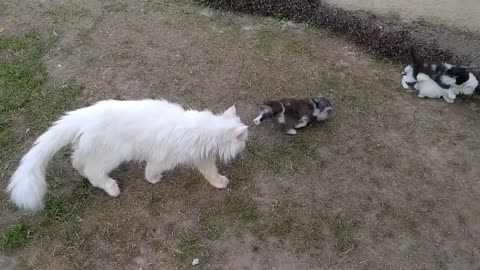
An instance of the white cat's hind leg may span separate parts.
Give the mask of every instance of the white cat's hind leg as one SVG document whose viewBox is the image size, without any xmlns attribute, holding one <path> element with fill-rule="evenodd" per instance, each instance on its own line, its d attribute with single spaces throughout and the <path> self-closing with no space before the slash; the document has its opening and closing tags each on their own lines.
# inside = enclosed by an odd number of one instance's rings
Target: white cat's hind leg
<svg viewBox="0 0 480 270">
<path fill-rule="evenodd" d="M 107 194 L 113 197 L 117 197 L 120 193 L 120 190 L 118 186 L 117 181 L 109 177 L 108 173 L 119 165 L 121 161 L 113 160 L 101 160 L 89 159 L 86 163 L 83 171 L 85 176 L 93 186 L 103 189 Z"/>
<path fill-rule="evenodd" d="M 117 197 L 120 193 L 120 190 L 116 181 L 106 175 L 101 175 L 93 174 L 91 175 L 87 173 L 86 176 L 90 183 L 95 187 L 101 188 L 102 189 L 109 195 L 113 197 Z"/>
<path fill-rule="evenodd" d="M 173 164 L 164 162 L 155 162 L 151 161 L 147 163 L 145 171 L 145 177 L 148 182 L 154 184 L 158 183 L 161 179 L 163 175 L 161 174 L 164 172 L 168 170 L 173 168 L 174 166 Z"/>
<path fill-rule="evenodd" d="M 75 170 L 83 177 L 86 178 L 84 171 L 84 163 L 78 151 L 76 150 L 75 149 L 72 155 L 72 165 Z"/>
</svg>

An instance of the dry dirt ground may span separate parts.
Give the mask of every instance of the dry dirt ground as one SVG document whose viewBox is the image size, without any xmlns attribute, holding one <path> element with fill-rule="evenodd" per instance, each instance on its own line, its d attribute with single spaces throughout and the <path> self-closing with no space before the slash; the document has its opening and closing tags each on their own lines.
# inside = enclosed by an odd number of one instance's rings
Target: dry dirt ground
<svg viewBox="0 0 480 270">
<path fill-rule="evenodd" d="M 274 124 L 251 126 L 249 146 L 238 161 L 221 168 L 231 180 L 230 188 L 222 191 L 214 189 L 194 170 L 179 167 L 154 186 L 143 179 L 142 164 L 128 164 L 112 173 L 120 180 L 121 195 L 114 199 L 85 183 L 69 166 L 67 152 L 56 157 L 50 170 L 51 197 L 59 196 L 56 213 L 44 212 L 30 214 L 12 210 L 4 193 L 0 197 L 0 231 L 19 222 L 31 223 L 26 243 L 19 248 L 1 250 L 0 269 L 15 265 L 20 269 L 181 269 L 185 268 L 220 269 L 479 269 L 480 261 L 480 137 L 480 119 L 477 105 L 464 101 L 449 105 L 440 100 L 423 100 L 400 88 L 399 66 L 377 60 L 328 31 L 262 18 L 213 12 L 185 0 L 93 1 L 25 1 L 7 0 L 0 3 L 0 25 L 6 29 L 1 35 L 16 35 L 35 30 L 45 37 L 54 32 L 59 38 L 52 50 L 44 57 L 50 81 L 75 81 L 83 86 L 82 105 L 108 98 L 134 99 L 164 97 L 195 108 L 209 108 L 219 111 L 235 103 L 244 122 L 251 123 L 264 99 L 322 94 L 333 100 L 336 112 L 333 119 L 304 130 L 294 137 L 284 136 Z M 22 147 L 2 165 L 1 188 L 5 186 L 21 155 L 33 140 L 31 136 L 22 139 Z M 199 266 L 191 267 L 194 258 L 200 258 Z"/>
</svg>

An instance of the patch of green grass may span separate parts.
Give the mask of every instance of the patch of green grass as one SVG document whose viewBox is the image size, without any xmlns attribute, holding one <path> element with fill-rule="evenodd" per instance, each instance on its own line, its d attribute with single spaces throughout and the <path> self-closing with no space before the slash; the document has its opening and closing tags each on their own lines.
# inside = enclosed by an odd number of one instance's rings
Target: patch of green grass
<svg viewBox="0 0 480 270">
<path fill-rule="evenodd" d="M 241 223 L 249 223 L 257 221 L 259 215 L 256 206 L 253 201 L 245 196 L 239 195 L 232 195 L 226 199 L 226 207 L 227 211 L 235 217 L 235 220 Z"/>
<path fill-rule="evenodd" d="M 178 250 L 180 251 L 179 258 L 182 263 L 186 266 L 191 265 L 194 258 L 199 258 L 200 262 L 200 265 L 205 265 L 210 257 L 211 253 L 210 249 L 206 246 L 201 244 L 201 236 L 199 232 L 194 230 L 190 230 L 180 235 L 181 236 L 181 240 L 178 246 Z"/>
<path fill-rule="evenodd" d="M 352 236 L 352 231 L 351 233 L 352 228 L 351 224 L 342 218 L 338 217 L 331 223 L 331 228 L 333 231 L 333 235 L 336 241 L 336 246 L 335 244 L 336 250 L 340 253 L 344 253 L 349 252 L 354 249 L 357 245 Z"/>
<path fill-rule="evenodd" d="M 161 198 L 157 195 L 155 194 L 151 194 L 150 198 L 149 199 L 149 204 L 155 204 L 159 202 L 161 202 Z"/>
<path fill-rule="evenodd" d="M 262 149 L 262 145 L 256 141 L 248 141 L 247 144 L 246 151 L 254 155 L 255 156 L 259 156 L 264 149 Z"/>
<path fill-rule="evenodd" d="M 271 235 L 281 238 L 286 237 L 291 234 L 292 231 L 294 227 L 295 221 L 295 220 L 292 216 L 288 215 L 282 217 L 274 222 L 271 227 L 269 231 Z"/>
<path fill-rule="evenodd" d="M 31 234 L 30 225 L 26 223 L 21 223 L 14 225 L 8 227 L 2 232 L 0 240 L 0 249 L 4 250 L 5 249 L 12 249 L 24 246 Z"/>
<path fill-rule="evenodd" d="M 189 170 L 187 171 L 182 173 L 181 175 L 175 176 L 178 180 L 177 182 L 181 183 L 182 185 L 182 189 L 186 191 L 188 193 L 192 193 L 198 190 L 199 186 L 203 184 L 201 176 L 195 171 L 193 170 Z"/>
<path fill-rule="evenodd" d="M 21 36 L 0 37 L 0 148 L 3 150 L 0 155 L 0 161 L 4 161 L 7 157 L 19 144 L 19 137 L 25 134 L 25 129 L 30 129 L 31 133 L 49 122 L 61 112 L 71 108 L 78 103 L 78 97 L 81 92 L 81 87 L 73 82 L 46 85 L 47 77 L 47 71 L 42 59 L 57 39 L 54 35 L 46 39 L 33 31 Z"/>
<path fill-rule="evenodd" d="M 214 206 L 210 207 L 205 207 L 201 209 L 200 214 L 199 221 L 200 231 L 202 235 L 211 240 L 215 240 L 219 238 L 222 234 L 224 230 L 223 222 L 222 221 L 224 213 L 222 208 Z"/>
<path fill-rule="evenodd" d="M 252 161 L 246 157 L 242 156 L 239 161 L 240 162 L 236 162 L 231 169 L 231 172 L 229 173 L 230 183 L 229 187 L 233 189 L 233 190 L 237 190 L 241 188 L 241 187 L 246 188 L 248 187 L 248 183 L 249 183 L 254 179 L 254 175 L 251 168 L 253 166 L 250 164 L 248 164 Z"/>
<path fill-rule="evenodd" d="M 275 13 L 275 18 L 280 21 L 287 21 L 288 19 L 288 17 L 281 11 L 279 11 Z"/>
<path fill-rule="evenodd" d="M 211 0 L 198 0 L 201 6 L 205 7 L 209 7 L 211 6 L 213 1 Z"/>
<path fill-rule="evenodd" d="M 62 197 L 58 196 L 54 196 L 47 199 L 44 210 L 44 213 L 47 218 L 53 221 L 62 222 L 67 221 L 71 218 L 76 214 L 76 210 L 75 206 L 68 202 Z"/>
<path fill-rule="evenodd" d="M 71 246 L 72 245 L 73 245 L 80 240 L 80 235 L 79 237 L 78 233 L 73 230 L 70 229 L 66 231 L 64 235 L 64 239 L 66 244 Z"/>
<path fill-rule="evenodd" d="M 53 166 L 46 171 L 46 178 L 48 185 L 48 189 L 50 192 L 54 192 L 61 188 L 65 183 L 63 178 L 62 177 L 62 172 L 63 174 L 62 168 L 56 166 L 58 161 L 57 162 L 58 158 L 54 158 L 51 163 Z"/>
<path fill-rule="evenodd" d="M 83 179 L 77 183 L 75 189 L 75 193 L 83 200 L 85 200 L 90 194 L 92 186 L 91 185 L 88 181 L 87 179 Z"/>
</svg>

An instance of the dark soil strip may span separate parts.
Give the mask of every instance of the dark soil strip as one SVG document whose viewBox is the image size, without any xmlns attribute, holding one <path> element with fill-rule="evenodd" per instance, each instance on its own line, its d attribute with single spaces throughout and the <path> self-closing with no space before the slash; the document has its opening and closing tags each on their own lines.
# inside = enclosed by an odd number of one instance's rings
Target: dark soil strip
<svg viewBox="0 0 480 270">
<path fill-rule="evenodd" d="M 440 30 L 439 36 L 446 36 L 459 35 L 463 41 L 475 41 L 478 45 L 480 38 L 469 38 L 476 35 L 463 32 L 450 30 L 442 27 L 419 25 L 417 26 L 411 23 L 395 22 L 386 22 L 370 14 L 348 11 L 325 4 L 318 0 L 292 0 L 288 1 L 270 0 L 201 0 L 203 4 L 207 4 L 213 7 L 231 11 L 286 18 L 298 22 L 309 23 L 328 28 L 336 32 L 344 34 L 358 45 L 365 47 L 371 52 L 378 56 L 389 58 L 404 64 L 410 63 L 409 49 L 413 45 L 419 54 L 429 61 L 437 61 L 470 66 L 476 76 L 480 79 L 480 59 L 477 49 L 474 57 L 468 56 L 468 51 L 448 48 L 439 44 L 436 33 Z"/>
</svg>

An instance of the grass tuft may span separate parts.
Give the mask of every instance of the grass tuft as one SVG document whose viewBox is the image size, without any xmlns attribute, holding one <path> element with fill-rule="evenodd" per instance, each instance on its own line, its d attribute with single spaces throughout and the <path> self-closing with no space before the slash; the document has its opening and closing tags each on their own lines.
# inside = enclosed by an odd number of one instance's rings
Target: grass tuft
<svg viewBox="0 0 480 270">
<path fill-rule="evenodd" d="M 352 233 L 352 224 L 341 218 L 338 217 L 332 222 L 331 227 L 333 230 L 333 235 L 336 241 L 336 248 L 339 253 L 345 253 L 349 252 L 354 249 L 357 245 L 353 238 Z"/>
<path fill-rule="evenodd" d="M 219 238 L 222 234 L 224 230 L 222 223 L 222 218 L 224 214 L 222 209 L 218 207 L 212 206 L 214 207 L 210 207 L 202 208 L 200 213 L 199 222 L 200 230 L 202 234 L 207 238 L 211 240 L 215 240 Z"/>
<path fill-rule="evenodd" d="M 21 223 L 8 227 L 2 232 L 0 240 L 0 250 L 12 249 L 20 247 L 24 245 L 29 239 L 31 234 L 30 225 L 26 223 Z"/>
<path fill-rule="evenodd" d="M 246 197 L 239 195 L 234 195 L 226 198 L 226 207 L 228 212 L 233 215 L 238 222 L 243 223 L 249 223 L 257 221 L 259 215 L 258 214 L 256 206 L 252 201 L 252 200 Z"/>
<path fill-rule="evenodd" d="M 75 106 L 78 102 L 77 98 L 83 89 L 78 85 L 72 82 L 50 85 L 46 88 L 47 74 L 46 68 L 42 60 L 57 38 L 53 36 L 45 39 L 35 32 L 30 32 L 22 36 L 0 37 L 0 148 L 3 150 L 0 155 L 0 161 L 4 161 L 20 143 L 22 136 L 26 135 L 25 130 L 30 130 L 30 134 L 50 121 L 60 113 Z"/>
<path fill-rule="evenodd" d="M 92 187 L 90 183 L 89 183 L 87 179 L 83 179 L 77 183 L 75 190 L 76 195 L 78 195 L 82 200 L 86 200 L 90 194 Z"/>
<path fill-rule="evenodd" d="M 201 244 L 201 236 L 199 232 L 194 230 L 189 230 L 181 235 L 181 240 L 179 244 L 178 248 L 180 252 L 179 257 L 180 261 L 186 266 L 191 265 L 194 258 L 199 258 L 202 264 L 206 264 L 211 255 L 211 251 L 208 247 Z"/>
<path fill-rule="evenodd" d="M 68 220 L 76 214 L 76 210 L 75 206 L 68 202 L 62 197 L 57 196 L 53 196 L 48 199 L 45 205 L 44 212 L 47 218 L 53 221 L 63 222 Z"/>
<path fill-rule="evenodd" d="M 294 227 L 295 223 L 295 219 L 291 216 L 285 216 L 278 220 L 273 223 L 271 228 L 270 229 L 270 234 L 273 236 L 281 238 L 286 237 L 291 233 Z"/>
</svg>

